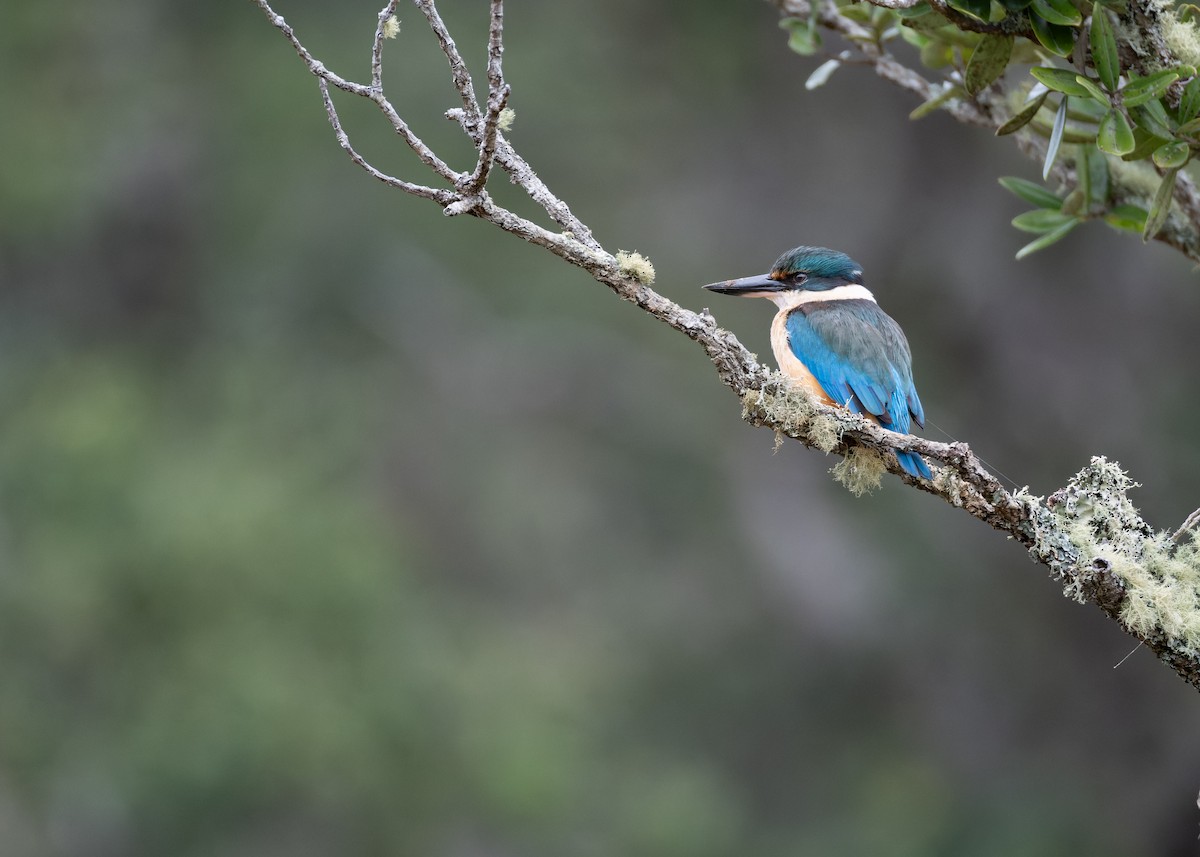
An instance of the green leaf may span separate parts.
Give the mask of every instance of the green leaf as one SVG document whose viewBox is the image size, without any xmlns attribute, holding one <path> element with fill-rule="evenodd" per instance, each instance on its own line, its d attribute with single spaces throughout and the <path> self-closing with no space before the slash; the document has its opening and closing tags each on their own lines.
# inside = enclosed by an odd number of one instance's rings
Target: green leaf
<svg viewBox="0 0 1200 857">
<path fill-rule="evenodd" d="M 925 66 L 932 69 L 942 68 L 952 64 L 954 57 L 953 50 L 950 45 L 940 41 L 931 41 L 920 49 L 920 59 Z"/>
<path fill-rule="evenodd" d="M 1172 69 L 1154 73 L 1150 75 L 1132 80 L 1120 90 L 1124 104 L 1128 107 L 1136 106 L 1158 98 L 1163 95 L 1172 83 L 1179 79 L 1179 74 L 1177 70 Z"/>
<path fill-rule="evenodd" d="M 1029 70 L 1032 75 L 1050 89 L 1069 95 L 1086 98 L 1091 94 L 1087 88 L 1079 82 L 1078 76 L 1074 71 L 1050 67 L 1036 66 Z"/>
<path fill-rule="evenodd" d="M 948 101 L 954 98 L 962 97 L 965 93 L 961 87 L 948 85 L 942 92 L 915 108 L 909 115 L 910 120 L 918 120 L 931 114 Z"/>
<path fill-rule="evenodd" d="M 1119 205 L 1110 210 L 1104 217 L 1105 222 L 1118 229 L 1140 234 L 1144 232 L 1147 219 L 1147 212 L 1138 206 L 1130 205 Z"/>
<path fill-rule="evenodd" d="M 1191 155 L 1191 148 L 1184 142 L 1171 142 L 1163 145 L 1154 151 L 1152 158 L 1155 165 L 1164 169 L 1177 169 L 1187 163 Z"/>
<path fill-rule="evenodd" d="M 1033 0 L 1000 0 L 1001 5 L 1008 11 L 1013 12 L 1018 12 L 1028 7 Z"/>
<path fill-rule="evenodd" d="M 1076 26 L 1083 22 L 1082 15 L 1069 0 L 1032 0 L 1032 10 L 1048 22 L 1052 24 L 1071 26 Z"/>
<path fill-rule="evenodd" d="M 1092 145 L 1080 145 L 1077 161 L 1077 172 L 1081 188 L 1084 192 L 1087 211 L 1103 208 L 1107 200 L 1109 185 L 1109 174 L 1107 157 Z"/>
<path fill-rule="evenodd" d="M 912 19 L 926 16 L 933 13 L 932 7 L 926 0 L 922 0 L 911 7 L 898 9 L 896 12 L 901 19 Z"/>
<path fill-rule="evenodd" d="M 1130 152 L 1121 155 L 1121 159 L 1128 162 L 1134 162 L 1144 160 L 1152 155 L 1154 151 L 1166 142 L 1138 127 L 1134 127 L 1134 134 L 1135 146 Z"/>
<path fill-rule="evenodd" d="M 1178 134 L 1194 137 L 1200 135 L 1200 118 L 1196 118 L 1182 124 L 1176 129 Z"/>
<path fill-rule="evenodd" d="M 948 5 L 982 21 L 988 21 L 990 16 L 990 0 L 948 0 Z"/>
<path fill-rule="evenodd" d="M 1066 122 L 1069 97 L 1064 94 L 1061 98 L 1049 141 L 1042 174 L 1043 180 L 1048 177 L 1059 150 L 1062 140 Z"/>
<path fill-rule="evenodd" d="M 1074 216 L 1055 210 L 1042 208 L 1022 213 L 1011 220 L 1013 226 L 1022 231 L 1038 234 L 1042 234 L 1056 230 L 1066 223 L 1078 220 Z"/>
<path fill-rule="evenodd" d="M 923 34 L 940 38 L 943 30 L 949 26 L 944 18 L 939 15 L 931 14 L 915 18 L 901 20 L 901 26 Z"/>
<path fill-rule="evenodd" d="M 1029 102 L 1016 114 L 1000 126 L 996 132 L 997 137 L 1010 134 L 1023 127 L 1032 120 L 1046 100 L 1050 93 L 1044 92 Z"/>
<path fill-rule="evenodd" d="M 1085 99 L 1077 98 L 1072 102 L 1069 120 L 1097 123 L 1111 106 L 1111 100 L 1106 100 L 1102 105 L 1093 97 Z"/>
<path fill-rule="evenodd" d="M 788 47 L 795 52 L 804 56 L 810 56 L 815 54 L 820 44 L 820 37 L 818 33 L 800 29 L 791 31 L 788 41 Z"/>
<path fill-rule="evenodd" d="M 828 81 L 832 74 L 842 63 L 836 59 L 830 59 L 816 68 L 808 78 L 805 83 L 805 89 L 810 91 L 822 86 Z"/>
<path fill-rule="evenodd" d="M 1177 118 L 1180 123 L 1186 123 L 1196 118 L 1200 111 L 1200 77 L 1195 77 L 1184 87 L 1177 114 Z"/>
<path fill-rule="evenodd" d="M 870 23 L 872 16 L 872 7 L 864 3 L 857 3 L 839 8 L 838 14 L 856 22 L 865 24 Z"/>
<path fill-rule="evenodd" d="M 1108 107 L 1111 102 L 1105 92 L 1091 79 L 1083 75 L 1076 75 L 1076 80 L 1087 92 L 1090 96 L 1103 106 Z"/>
<path fill-rule="evenodd" d="M 1016 254 L 1015 258 L 1019 260 L 1060 240 L 1068 234 L 1080 222 L 1078 219 L 1072 218 L 1056 229 L 1045 234 L 1021 248 Z"/>
<path fill-rule="evenodd" d="M 1066 57 L 1071 54 L 1074 48 L 1076 31 L 1071 27 L 1050 23 L 1040 16 L 1031 11 L 1029 16 L 1031 25 L 1037 40 L 1043 47 L 1060 57 Z"/>
<path fill-rule="evenodd" d="M 1082 215 L 1086 213 L 1086 194 L 1082 188 L 1077 187 L 1070 192 L 1064 200 L 1061 210 L 1062 214 L 1073 216 Z"/>
<path fill-rule="evenodd" d="M 1061 198 L 1043 186 L 1017 177 L 1003 177 L 998 180 L 1002 187 L 1029 203 L 1043 209 L 1059 210 L 1062 202 Z"/>
<path fill-rule="evenodd" d="M 1079 130 L 1066 126 L 1062 135 L 1062 143 L 1073 144 L 1077 143 L 1086 144 L 1094 144 L 1096 140 L 1096 134 L 1094 130 L 1090 132 Z M 1038 116 L 1028 126 L 1040 135 L 1048 139 L 1052 136 L 1053 130 L 1052 126 L 1043 121 Z"/>
<path fill-rule="evenodd" d="M 779 23 L 780 28 L 789 31 L 788 47 L 796 53 L 807 56 L 814 54 L 821 44 L 820 35 L 815 26 L 815 18 L 807 19 L 795 17 L 783 18 Z"/>
<path fill-rule="evenodd" d="M 1142 235 L 1144 243 L 1154 237 L 1162 228 L 1168 218 L 1178 169 L 1169 170 L 1164 174 L 1151 206 Z"/>
<path fill-rule="evenodd" d="M 1130 110 L 1130 114 L 1139 128 L 1165 141 L 1173 139 L 1174 133 L 1171 121 L 1160 100 L 1156 99 L 1147 102 Z"/>
<path fill-rule="evenodd" d="M 1097 138 L 1097 145 L 1100 150 L 1107 153 L 1117 155 L 1123 155 L 1133 151 L 1135 144 L 1133 130 L 1121 111 L 1114 109 L 1107 113 L 1100 123 Z"/>
<path fill-rule="evenodd" d="M 1103 7 L 1098 1 L 1093 8 L 1089 37 L 1093 64 L 1100 79 L 1106 89 L 1111 92 L 1117 89 L 1120 73 L 1118 48 L 1112 26 Z"/>
<path fill-rule="evenodd" d="M 973 96 L 988 86 L 1004 73 L 1012 53 L 1014 37 L 1010 35 L 986 35 L 981 40 L 971 56 L 966 68 L 964 82 L 967 93 Z"/>
</svg>

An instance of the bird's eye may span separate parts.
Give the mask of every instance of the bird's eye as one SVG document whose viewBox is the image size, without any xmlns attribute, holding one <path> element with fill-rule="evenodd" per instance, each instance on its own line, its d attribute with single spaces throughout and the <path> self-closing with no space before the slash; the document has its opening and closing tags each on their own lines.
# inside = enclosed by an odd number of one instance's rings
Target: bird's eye
<svg viewBox="0 0 1200 857">
<path fill-rule="evenodd" d="M 796 283 L 802 283 L 806 281 L 809 275 L 805 272 L 797 272 L 792 275 L 792 280 Z"/>
</svg>

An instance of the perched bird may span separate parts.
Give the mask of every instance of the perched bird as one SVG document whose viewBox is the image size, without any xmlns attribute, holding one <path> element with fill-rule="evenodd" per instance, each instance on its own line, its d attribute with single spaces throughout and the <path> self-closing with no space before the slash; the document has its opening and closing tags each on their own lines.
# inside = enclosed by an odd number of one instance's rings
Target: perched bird
<svg viewBox="0 0 1200 857">
<path fill-rule="evenodd" d="M 780 308 L 771 325 L 771 345 L 781 371 L 819 400 L 866 415 L 888 430 L 908 434 L 911 419 L 924 428 L 924 412 L 912 379 L 910 347 L 899 325 L 878 306 L 872 293 L 862 285 L 862 268 L 844 253 L 820 247 L 801 246 L 782 254 L 768 274 L 709 284 L 703 288 L 722 294 L 769 298 Z M 896 451 L 901 469 L 915 477 L 932 478 L 929 468 L 919 454 L 909 451 Z"/>
</svg>

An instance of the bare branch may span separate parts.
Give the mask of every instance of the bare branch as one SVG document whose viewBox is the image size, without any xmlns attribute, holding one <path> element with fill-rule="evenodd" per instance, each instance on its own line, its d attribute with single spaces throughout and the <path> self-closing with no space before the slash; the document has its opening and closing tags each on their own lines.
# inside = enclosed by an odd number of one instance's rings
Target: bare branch
<svg viewBox="0 0 1200 857">
<path fill-rule="evenodd" d="M 500 115 L 507 103 L 511 88 L 503 82 L 502 65 L 503 45 L 502 41 L 503 27 L 503 0 L 491 0 L 487 73 L 489 85 L 489 92 L 477 167 L 463 189 L 464 195 L 477 195 L 485 185 L 494 160 Z"/>
<path fill-rule="evenodd" d="M 425 16 L 449 63 L 454 86 L 459 92 L 468 116 L 473 121 L 477 121 L 481 115 L 475 94 L 471 75 L 454 41 L 440 16 L 434 0 L 414 0 L 415 4 Z"/>
<path fill-rule="evenodd" d="M 337 141 L 354 162 L 378 180 L 412 195 L 435 201 L 444 206 L 454 203 L 457 198 L 455 193 L 448 190 L 431 188 L 411 183 L 384 173 L 365 160 L 352 146 L 347 135 L 342 126 L 327 85 L 325 78 L 318 78 L 318 84 L 329 120 L 334 130 Z"/>
<path fill-rule="evenodd" d="M 602 251 L 602 247 L 594 238 L 589 228 L 573 214 L 568 205 L 554 195 L 528 164 L 501 134 L 497 134 L 496 162 L 509 174 L 513 182 L 522 188 L 534 202 L 541 206 L 553 220 L 561 226 L 565 232 L 592 250 Z M 464 130 L 478 145 L 482 139 L 478 120 L 470 120 L 462 109 L 453 109 L 446 112 L 446 117 L 459 123 Z"/>
<path fill-rule="evenodd" d="M 502 67 L 503 0 L 491 0 L 487 73 L 489 85 L 489 93 L 479 141 L 479 154 L 477 164 L 472 175 L 461 184 L 462 199 L 444 210 L 447 215 L 462 214 L 480 204 L 480 195 L 486 183 L 494 161 L 501 113 L 507 104 L 510 88 L 503 82 Z"/>
<path fill-rule="evenodd" d="M 398 4 L 399 0 L 389 0 L 378 15 L 378 22 L 374 37 L 372 49 L 371 74 L 371 87 L 378 92 L 382 92 L 382 60 L 383 44 L 385 37 L 385 32 L 388 20 L 392 17 Z"/>
<path fill-rule="evenodd" d="M 396 131 L 424 163 L 441 176 L 455 185 L 461 180 L 461 175 L 446 164 L 414 133 L 384 97 L 380 88 L 373 85 L 367 86 L 349 81 L 330 71 L 305 48 L 284 18 L 273 10 L 267 0 L 252 0 L 264 13 L 270 22 L 284 34 L 311 73 L 321 82 L 325 82 L 352 94 L 369 99 L 376 103 L 388 118 Z M 383 24 L 381 19 L 372 50 L 372 75 L 381 74 L 382 30 Z M 394 8 L 396 2 L 390 2 L 386 8 Z M 378 67 L 376 61 L 377 54 L 380 58 Z"/>
<path fill-rule="evenodd" d="M 384 114 L 396 132 L 414 152 L 423 163 L 439 175 L 456 186 L 462 181 L 463 175 L 451 167 L 440 158 L 414 133 L 388 100 L 379 92 L 371 98 Z"/>
<path fill-rule="evenodd" d="M 348 81 L 330 71 L 307 50 L 296 36 L 293 30 L 283 17 L 275 12 L 266 0 L 252 0 L 264 13 L 272 24 L 284 34 L 311 73 L 317 77 L 324 80 L 338 88 L 350 93 L 364 97 L 372 97 L 368 87 Z"/>
</svg>

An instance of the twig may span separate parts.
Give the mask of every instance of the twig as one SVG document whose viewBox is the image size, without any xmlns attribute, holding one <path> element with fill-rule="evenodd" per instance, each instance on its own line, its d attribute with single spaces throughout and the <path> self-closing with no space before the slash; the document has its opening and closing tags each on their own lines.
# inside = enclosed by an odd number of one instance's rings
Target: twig
<svg viewBox="0 0 1200 857">
<path fill-rule="evenodd" d="M 962 30 L 984 34 L 1011 35 L 1035 38 L 1027 18 L 1021 14 L 1008 14 L 998 22 L 983 21 L 962 13 L 950 6 L 943 0 L 929 0 L 931 7 L 939 14 Z"/>
<path fill-rule="evenodd" d="M 413 132 L 383 95 L 381 89 L 348 81 L 328 69 L 305 48 L 284 18 L 273 10 L 267 0 L 251 0 L 261 9 L 272 24 L 284 34 L 308 69 L 318 79 L 349 93 L 372 100 L 386 115 L 395 130 L 424 164 L 455 185 L 460 179 L 460 174 L 452 169 L 440 158 Z M 377 53 L 381 56 L 382 23 L 376 30 L 376 37 L 372 50 L 372 70 L 373 80 L 377 71 L 375 57 Z"/>
<path fill-rule="evenodd" d="M 449 63 L 454 86 L 459 92 L 468 115 L 474 122 L 480 118 L 480 110 L 475 97 L 472 78 L 466 64 L 438 11 L 434 0 L 414 0 L 415 4 L 425 16 Z"/>
<path fill-rule="evenodd" d="M 387 22 L 393 15 L 398 4 L 399 0 L 389 0 L 378 15 L 378 22 L 374 37 L 372 48 L 371 73 L 371 87 L 378 92 L 382 92 L 382 55 L 385 36 L 385 29 Z"/>
<path fill-rule="evenodd" d="M 503 0 L 492 0 L 490 18 L 487 75 L 489 84 L 489 91 L 478 164 L 463 193 L 477 194 L 484 186 L 494 160 L 500 115 L 506 106 L 511 90 L 503 81 L 502 67 L 503 43 Z"/>
<path fill-rule="evenodd" d="M 272 24 L 283 33 L 312 74 L 347 92 L 364 97 L 371 97 L 369 87 L 348 81 L 330 71 L 307 50 L 299 40 L 291 27 L 282 16 L 274 12 L 267 0 L 252 0 L 264 13 Z"/>
<path fill-rule="evenodd" d="M 498 133 L 495 160 L 510 176 L 513 182 L 522 188 L 533 201 L 543 208 L 552 219 L 563 228 L 565 233 L 594 251 L 603 252 L 603 248 L 594 238 L 589 228 L 574 215 L 566 203 L 554 195 L 528 164 L 502 135 Z M 446 118 L 457 122 L 478 146 L 482 140 L 478 121 L 468 119 L 463 109 L 455 108 L 445 112 Z"/>
<path fill-rule="evenodd" d="M 501 63 L 503 51 L 502 37 L 503 23 L 503 0 L 492 0 L 489 31 L 488 68 L 489 92 L 486 112 L 484 116 L 477 164 L 471 176 L 464 181 L 460 188 L 463 198 L 444 209 L 444 214 L 451 216 L 463 213 L 476 207 L 481 201 L 480 195 L 485 185 L 495 158 L 500 116 L 508 101 L 510 89 L 503 81 Z"/>
<path fill-rule="evenodd" d="M 327 115 L 332 126 L 338 143 L 354 162 L 371 175 L 384 183 L 418 197 L 433 200 L 444 206 L 448 206 L 457 200 L 457 195 L 452 191 L 432 188 L 411 183 L 384 173 L 365 160 L 352 146 L 347 135 L 342 126 L 325 79 L 318 77 L 318 84 Z"/>
<path fill-rule="evenodd" d="M 1172 536 L 1172 542 L 1178 543 L 1184 536 L 1200 522 L 1200 508 L 1191 513 L 1188 517 Z"/>
</svg>

